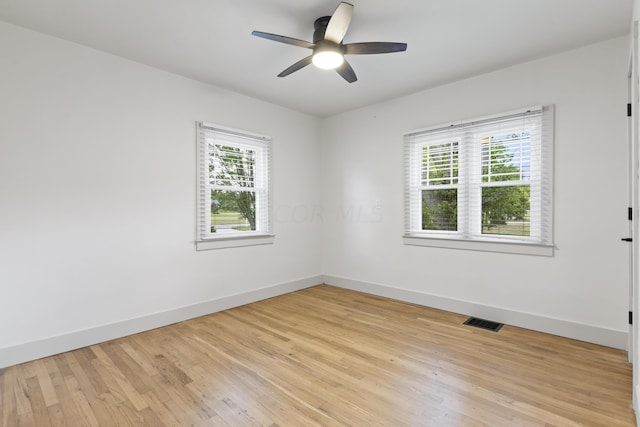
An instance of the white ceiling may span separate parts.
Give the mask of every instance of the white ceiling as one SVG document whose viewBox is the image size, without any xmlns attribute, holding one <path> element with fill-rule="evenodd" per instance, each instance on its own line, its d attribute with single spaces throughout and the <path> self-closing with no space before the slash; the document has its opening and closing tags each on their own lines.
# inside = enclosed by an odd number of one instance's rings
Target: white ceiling
<svg viewBox="0 0 640 427">
<path fill-rule="evenodd" d="M 350 0 L 354 5 L 354 16 L 344 42 L 387 41 L 408 43 L 407 52 L 381 55 L 347 56 L 358 77 L 357 83 L 349 84 L 333 71 L 325 71 L 309 66 L 285 78 L 276 77 L 278 73 L 309 54 L 308 50 L 250 36 L 253 29 L 311 41 L 315 18 L 333 13 L 340 0 L 0 0 L 0 20 L 15 24 L 126 58 L 300 111 L 323 117 L 496 69 L 626 34 L 630 27 L 633 0 Z"/>
</svg>

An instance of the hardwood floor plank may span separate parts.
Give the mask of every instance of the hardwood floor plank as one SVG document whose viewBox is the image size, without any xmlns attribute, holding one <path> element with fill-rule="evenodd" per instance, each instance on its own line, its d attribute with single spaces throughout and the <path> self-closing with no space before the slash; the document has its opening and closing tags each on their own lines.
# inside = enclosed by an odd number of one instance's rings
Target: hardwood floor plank
<svg viewBox="0 0 640 427">
<path fill-rule="evenodd" d="M 149 388 L 160 401 L 164 402 L 170 399 L 169 395 L 166 391 L 166 386 L 168 382 L 153 366 L 153 360 L 156 354 L 161 354 L 161 350 L 149 344 L 143 340 L 139 342 L 139 336 L 135 336 L 130 339 L 128 343 L 145 362 L 148 366 L 149 374 L 143 375 L 139 375 L 139 378 L 146 383 Z"/>
<path fill-rule="evenodd" d="M 56 405 L 48 406 L 47 410 L 49 417 L 50 422 L 50 426 L 55 427 L 63 427 L 68 425 L 65 417 L 64 413 L 60 404 L 54 404 Z"/>
<path fill-rule="evenodd" d="M 169 426 L 202 425 L 225 426 L 466 426 L 559 426 L 635 426 L 631 402 L 632 373 L 625 352 L 505 325 L 498 334 L 462 325 L 466 316 L 323 285 L 33 362 L 0 370 L 0 419 L 4 426 Z"/>
<path fill-rule="evenodd" d="M 92 427 L 96 427 L 99 426 L 99 422 L 88 401 L 87 394 L 82 390 L 75 376 L 69 376 L 64 379 L 68 389 L 70 392 L 74 401 L 79 409 L 83 425 L 88 425 Z"/>
<path fill-rule="evenodd" d="M 118 386 L 118 390 L 122 391 L 126 397 L 134 406 L 138 411 L 148 406 L 146 402 L 140 394 L 135 389 L 135 388 L 118 368 L 113 361 L 100 346 L 93 346 L 91 347 L 97 357 L 94 361 L 94 365 L 99 372 L 103 379 L 108 378 L 113 379 Z M 110 343 L 105 343 L 104 346 L 108 347 Z"/>
<path fill-rule="evenodd" d="M 171 398 L 164 402 L 164 403 L 179 420 L 183 420 L 187 423 L 197 425 L 207 421 L 212 416 L 203 412 L 200 407 L 189 404 L 189 398 L 185 399 L 181 392 L 174 389 L 170 384 L 167 388 L 167 392 Z"/>
<path fill-rule="evenodd" d="M 26 379 L 26 396 L 30 403 L 32 410 L 33 418 L 35 425 L 49 425 L 51 424 L 44 397 L 43 396 L 40 379 L 37 375 Z"/>
<path fill-rule="evenodd" d="M 67 364 L 65 355 L 58 355 L 52 359 L 55 363 L 56 369 L 48 368 L 50 377 L 67 425 L 73 425 L 84 426 L 88 425 L 82 413 L 79 403 L 75 400 L 75 396 L 68 387 L 62 374 L 63 370 L 68 373 L 68 377 L 72 377 L 72 374 Z M 65 369 L 60 370 L 60 367 L 65 367 Z"/>
<path fill-rule="evenodd" d="M 110 391 L 101 379 L 100 375 L 96 372 L 89 359 L 93 353 L 87 349 L 81 349 L 65 354 L 69 368 L 73 374 L 73 383 L 66 382 L 68 387 L 72 393 L 78 391 L 82 394 L 78 398 L 78 403 L 82 411 L 90 424 L 95 420 L 108 419 L 113 415 L 113 413 L 100 396 Z"/>
<path fill-rule="evenodd" d="M 31 404 L 28 398 L 28 393 L 29 393 L 26 381 L 28 380 L 23 374 L 23 365 L 18 366 L 18 374 L 15 378 L 14 384 L 13 391 L 12 391 L 15 397 L 17 415 L 19 417 L 26 414 L 31 414 L 32 412 Z"/>
<path fill-rule="evenodd" d="M 20 414 L 18 417 L 18 423 L 14 426 L 19 427 L 38 427 L 35 422 L 34 418 L 33 413 L 29 412 L 29 413 Z"/>
<path fill-rule="evenodd" d="M 126 399 L 121 399 L 121 397 L 110 392 L 102 395 L 101 398 L 105 406 L 109 411 L 111 415 L 108 419 L 109 424 L 121 427 L 138 427 L 138 425 L 131 422 L 126 413 L 127 409 L 122 406 L 131 405 Z M 101 420 L 104 424 L 106 420 Z"/>
<path fill-rule="evenodd" d="M 119 345 L 125 353 L 137 364 L 139 368 L 143 370 L 147 376 L 153 376 L 159 373 L 157 371 L 153 366 L 151 360 L 146 358 L 146 357 L 135 349 L 129 342 L 124 342 Z"/>
<path fill-rule="evenodd" d="M 101 376 L 96 371 L 93 362 L 97 357 L 91 349 L 87 347 L 73 351 L 74 358 L 77 362 L 77 365 L 69 365 L 74 373 L 81 381 L 82 386 L 88 390 L 92 390 L 95 395 L 99 396 L 110 391 L 110 388 L 105 383 Z"/>
<path fill-rule="evenodd" d="M 156 395 L 152 392 L 147 392 L 144 396 L 151 410 L 156 413 L 158 417 L 161 422 L 160 426 L 172 427 L 177 426 L 175 427 L 181 426 L 181 422 L 179 420 L 163 401 L 159 400 Z"/>
<path fill-rule="evenodd" d="M 2 385 L 1 392 L 2 390 L 2 395 L 0 412 L 2 415 L 3 426 L 7 426 L 16 425 L 18 421 L 17 406 L 14 391 L 14 384 L 16 380 L 17 369 L 13 368 L 7 368 L 0 371 L 0 377 Z"/>
<path fill-rule="evenodd" d="M 120 346 L 114 342 L 100 346 L 122 375 L 135 390 L 139 395 L 143 395 L 151 390 L 150 386 L 142 379 L 145 376 L 137 364 Z M 137 375 L 139 371 L 141 375 Z"/>
<path fill-rule="evenodd" d="M 43 360 L 38 360 L 34 362 L 34 364 L 38 380 L 42 393 L 45 404 L 47 407 L 59 404 L 58 403 L 58 399 L 50 377 L 44 362 Z"/>
<path fill-rule="evenodd" d="M 155 412 L 147 406 L 147 407 L 141 410 L 137 410 L 129 400 L 120 404 L 118 408 L 123 416 L 132 426 L 151 427 L 162 427 L 164 424 Z"/>
</svg>

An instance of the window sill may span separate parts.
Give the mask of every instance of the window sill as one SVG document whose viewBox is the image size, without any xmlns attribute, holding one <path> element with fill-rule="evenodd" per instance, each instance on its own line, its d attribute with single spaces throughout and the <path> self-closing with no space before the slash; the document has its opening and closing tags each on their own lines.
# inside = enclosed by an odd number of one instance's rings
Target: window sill
<svg viewBox="0 0 640 427">
<path fill-rule="evenodd" d="M 243 236 L 224 238 L 217 238 L 206 240 L 196 241 L 196 249 L 197 251 L 218 249 L 240 247 L 273 244 L 275 239 L 275 235 L 252 235 L 250 236 Z"/>
<path fill-rule="evenodd" d="M 529 255 L 553 257 L 554 253 L 554 245 L 548 245 L 518 242 L 512 242 L 500 240 L 476 240 L 457 238 L 441 238 L 427 237 L 403 236 L 403 243 L 407 245 L 469 250 Z"/>
</svg>

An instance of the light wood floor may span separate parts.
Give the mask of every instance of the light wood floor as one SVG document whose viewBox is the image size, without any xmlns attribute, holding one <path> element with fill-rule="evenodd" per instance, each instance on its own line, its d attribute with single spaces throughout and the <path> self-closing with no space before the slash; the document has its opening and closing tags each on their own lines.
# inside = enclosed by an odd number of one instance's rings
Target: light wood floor
<svg viewBox="0 0 640 427">
<path fill-rule="evenodd" d="M 509 326 L 496 333 L 462 325 L 463 316 L 328 286 L 319 286 L 223 312 L 9 368 L 0 371 L 0 418 L 5 426 L 186 426 L 190 425 L 241 426 L 563 426 L 635 426 L 631 403 L 631 371 L 624 352 Z"/>
</svg>

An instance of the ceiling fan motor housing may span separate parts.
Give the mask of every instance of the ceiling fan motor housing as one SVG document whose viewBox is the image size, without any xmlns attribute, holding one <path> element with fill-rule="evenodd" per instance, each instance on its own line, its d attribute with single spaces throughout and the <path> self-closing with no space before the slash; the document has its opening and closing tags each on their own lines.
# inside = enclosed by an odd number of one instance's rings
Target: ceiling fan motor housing
<svg viewBox="0 0 640 427">
<path fill-rule="evenodd" d="M 326 29 L 329 22 L 332 16 L 324 16 L 315 20 L 314 25 L 313 43 L 316 44 L 320 41 L 324 40 Z"/>
</svg>

